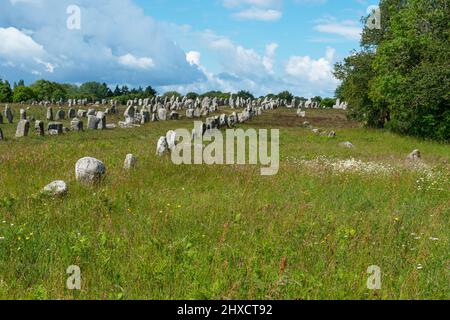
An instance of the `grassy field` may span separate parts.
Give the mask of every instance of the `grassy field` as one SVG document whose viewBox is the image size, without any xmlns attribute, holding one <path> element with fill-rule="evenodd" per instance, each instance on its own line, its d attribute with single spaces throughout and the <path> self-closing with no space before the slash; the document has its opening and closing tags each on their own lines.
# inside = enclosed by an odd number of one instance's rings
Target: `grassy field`
<svg viewBox="0 0 450 320">
<path fill-rule="evenodd" d="M 194 127 L 191 119 L 153 123 L 134 129 L 75 132 L 56 137 L 29 136 L 18 140 L 14 139 L 19 107 L 14 105 L 15 124 L 0 124 L 7 140 L 0 142 L 0 299 L 41 299 L 450 299 L 450 146 L 363 128 L 359 124 L 347 121 L 341 111 L 307 110 L 307 120 L 316 127 L 338 132 L 336 139 L 318 135 L 301 126 L 304 120 L 296 117 L 294 110 L 269 111 L 240 128 L 280 128 L 280 169 L 277 176 L 261 177 L 258 166 L 175 166 L 168 157 L 155 157 L 157 139 L 170 129 Z M 103 161 L 107 168 L 106 180 L 98 187 L 84 187 L 75 182 L 75 161 L 85 156 L 92 156 Z M 39 194 L 42 187 L 55 180 L 65 180 L 70 189 L 66 197 L 53 199 Z M 71 264 L 81 267 L 82 291 L 71 291 L 66 288 L 66 270 Z M 367 290 L 367 267 L 378 265 L 382 271 L 382 290 Z M 413 149 L 421 149 L 424 165 L 414 168 L 404 160 Z M 122 169 L 126 153 L 134 153 L 140 159 L 137 168 L 129 173 Z M 357 159 L 362 170 L 340 170 L 339 160 Z M 41 107 L 33 107 L 27 112 L 43 120 L 46 110 Z M 344 141 L 350 141 L 356 146 L 352 150 L 338 145 Z M 109 118 L 108 122 L 117 122 L 120 118 Z"/>
</svg>

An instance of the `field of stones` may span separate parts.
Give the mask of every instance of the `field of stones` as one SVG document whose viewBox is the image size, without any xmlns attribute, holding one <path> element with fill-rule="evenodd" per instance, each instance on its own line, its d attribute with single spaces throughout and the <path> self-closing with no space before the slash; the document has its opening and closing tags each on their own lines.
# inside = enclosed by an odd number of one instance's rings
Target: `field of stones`
<svg viewBox="0 0 450 320">
<path fill-rule="evenodd" d="M 168 114 L 167 121 L 151 121 L 151 115 L 141 115 L 149 121 L 123 121 L 130 108 L 115 105 L 115 113 L 100 106 L 91 106 L 97 120 L 87 118 L 89 111 L 79 114 L 84 130 L 69 116 L 69 106 L 63 106 L 64 116 L 49 126 L 47 105 L 10 105 L 14 123 L 8 123 L 2 106 L 0 150 L 0 299 L 389 299 L 450 299 L 450 146 L 365 128 L 361 124 L 347 120 L 344 110 L 303 109 L 282 107 L 271 110 L 240 110 L 232 126 L 245 129 L 280 129 L 280 166 L 277 176 L 260 176 L 258 165 L 174 165 L 168 153 L 156 154 L 158 141 L 170 130 L 185 128 L 192 130 L 194 120 L 182 112 L 178 115 Z M 85 156 L 97 159 L 103 164 L 102 179 L 90 185 L 77 180 L 76 163 Z M 68 266 L 79 266 L 81 273 L 81 290 L 68 290 Z M 381 272 L 381 287 L 376 290 L 368 288 L 369 266 L 378 266 Z M 226 115 L 229 120 L 235 110 L 223 105 L 219 110 L 213 110 L 207 117 Z M 28 135 L 17 134 L 21 117 L 28 119 Z M 60 107 L 53 106 L 54 118 Z"/>
</svg>

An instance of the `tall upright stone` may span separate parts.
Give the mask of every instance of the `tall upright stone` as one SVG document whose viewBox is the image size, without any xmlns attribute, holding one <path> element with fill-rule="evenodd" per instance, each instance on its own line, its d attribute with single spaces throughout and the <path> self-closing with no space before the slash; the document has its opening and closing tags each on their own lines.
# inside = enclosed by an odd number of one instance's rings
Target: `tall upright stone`
<svg viewBox="0 0 450 320">
<path fill-rule="evenodd" d="M 98 124 L 97 123 L 97 128 L 98 130 L 102 130 L 106 129 L 106 116 L 104 112 L 97 112 L 96 116 Z"/>
<path fill-rule="evenodd" d="M 74 108 L 70 108 L 68 111 L 68 115 L 69 119 L 72 119 L 76 117 L 76 110 Z"/>
<path fill-rule="evenodd" d="M 11 109 L 7 104 L 5 107 L 5 116 L 7 119 L 9 124 L 12 124 L 13 122 L 13 114 Z"/>
<path fill-rule="evenodd" d="M 42 121 L 37 120 L 35 123 L 35 130 L 36 134 L 40 136 L 44 136 L 44 122 Z"/>
<path fill-rule="evenodd" d="M 89 115 L 88 117 L 87 128 L 91 130 L 96 130 L 98 127 L 98 121 L 97 117 L 93 115 Z"/>
<path fill-rule="evenodd" d="M 49 121 L 53 121 L 54 119 L 53 111 L 52 107 L 48 107 L 47 110 L 47 120 Z"/>
<path fill-rule="evenodd" d="M 2 131 L 0 127 L 0 141 L 4 140 L 4 136 Z"/>
<path fill-rule="evenodd" d="M 83 121 L 77 118 L 73 118 L 71 122 L 71 130 L 76 131 L 83 131 Z"/>
<path fill-rule="evenodd" d="M 0 124 L 3 124 L 3 116 L 0 112 Z"/>
<path fill-rule="evenodd" d="M 27 114 L 25 109 L 20 109 L 20 120 L 27 120 Z"/>
<path fill-rule="evenodd" d="M 20 120 L 17 127 L 16 134 L 16 138 L 19 138 L 27 136 L 30 128 L 30 124 L 28 120 Z"/>
</svg>

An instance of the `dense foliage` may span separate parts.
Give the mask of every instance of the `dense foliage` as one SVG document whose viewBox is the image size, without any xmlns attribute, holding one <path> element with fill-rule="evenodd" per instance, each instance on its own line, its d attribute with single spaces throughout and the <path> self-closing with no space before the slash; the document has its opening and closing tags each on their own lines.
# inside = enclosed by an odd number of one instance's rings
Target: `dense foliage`
<svg viewBox="0 0 450 320">
<path fill-rule="evenodd" d="M 360 50 L 335 66 L 335 76 L 343 82 L 337 91 L 337 96 L 349 102 L 350 115 L 357 119 L 366 121 L 367 125 L 375 127 L 385 127 L 400 133 L 441 140 L 450 140 L 450 5 L 448 0 L 380 0 L 381 18 L 381 29 L 371 29 L 367 27 L 363 31 Z"/>
</svg>

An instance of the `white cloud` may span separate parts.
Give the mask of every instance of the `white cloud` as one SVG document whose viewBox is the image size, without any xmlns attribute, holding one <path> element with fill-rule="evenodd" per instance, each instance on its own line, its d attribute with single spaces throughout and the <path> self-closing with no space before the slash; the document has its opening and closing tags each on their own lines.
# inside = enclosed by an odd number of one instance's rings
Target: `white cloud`
<svg viewBox="0 0 450 320">
<path fill-rule="evenodd" d="M 279 20 L 282 16 L 282 12 L 277 10 L 270 9 L 250 8 L 233 14 L 233 18 L 234 17 L 238 19 L 249 20 L 270 21 L 275 21 Z"/>
<path fill-rule="evenodd" d="M 187 62 L 191 64 L 191 65 L 195 65 L 199 66 L 200 64 L 200 59 L 201 55 L 200 52 L 194 51 L 189 51 L 188 53 L 187 51 L 186 58 Z"/>
<path fill-rule="evenodd" d="M 120 64 L 121 64 L 128 67 L 136 69 L 142 69 L 147 70 L 153 67 L 154 67 L 154 63 L 152 59 L 148 57 L 144 57 L 138 58 L 133 55 L 129 53 L 127 54 L 119 57 L 118 59 Z"/>
<path fill-rule="evenodd" d="M 362 27 L 358 25 L 358 23 L 353 21 L 347 20 L 341 21 L 337 21 L 333 18 L 330 18 L 326 20 L 319 21 L 313 29 L 319 32 L 331 34 L 338 35 L 345 38 L 349 40 L 359 40 L 362 32 Z"/>
<path fill-rule="evenodd" d="M 0 60 L 13 62 L 11 64 L 1 63 L 0 68 L 0 76 L 14 80 L 22 78 L 29 82 L 37 79 L 37 74 L 45 73 L 45 77 L 51 80 L 78 83 L 93 80 L 114 84 L 143 85 L 150 84 L 156 86 L 176 83 L 183 84 L 204 79 L 203 73 L 195 66 L 188 63 L 185 58 L 185 52 L 166 36 L 162 25 L 149 16 L 145 16 L 143 10 L 131 1 L 115 0 L 76 0 L 77 5 L 81 7 L 81 30 L 70 30 L 66 27 L 69 16 L 65 9 L 74 2 L 70 0 L 0 0 L 0 26 L 15 26 L 0 29 Z M 122 19 L 125 14 L 128 19 Z"/>
<path fill-rule="evenodd" d="M 287 74 L 293 77 L 300 78 L 305 78 L 312 82 L 329 81 L 333 81 L 334 78 L 332 74 L 333 69 L 333 65 L 332 65 L 335 53 L 335 49 L 331 48 L 327 48 L 326 55 L 325 57 L 315 60 L 308 56 L 292 56 L 286 65 L 285 70 Z"/>
</svg>

